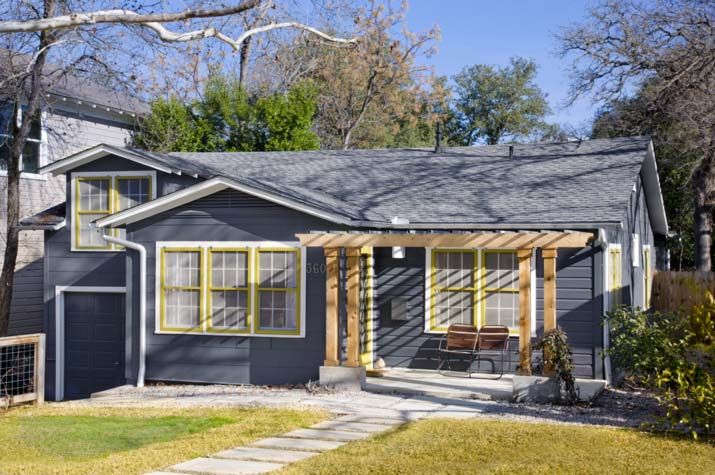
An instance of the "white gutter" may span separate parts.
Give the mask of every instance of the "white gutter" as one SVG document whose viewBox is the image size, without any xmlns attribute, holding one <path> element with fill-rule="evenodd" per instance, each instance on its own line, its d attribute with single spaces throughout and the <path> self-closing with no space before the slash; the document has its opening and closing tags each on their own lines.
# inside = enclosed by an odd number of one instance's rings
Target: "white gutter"
<svg viewBox="0 0 715 475">
<path fill-rule="evenodd" d="M 134 242 L 112 236 L 102 235 L 103 239 L 108 242 L 120 245 L 138 252 L 140 261 L 139 270 L 140 277 L 139 294 L 139 364 L 136 387 L 144 387 L 145 371 L 146 347 L 146 248 L 143 246 Z"/>
</svg>

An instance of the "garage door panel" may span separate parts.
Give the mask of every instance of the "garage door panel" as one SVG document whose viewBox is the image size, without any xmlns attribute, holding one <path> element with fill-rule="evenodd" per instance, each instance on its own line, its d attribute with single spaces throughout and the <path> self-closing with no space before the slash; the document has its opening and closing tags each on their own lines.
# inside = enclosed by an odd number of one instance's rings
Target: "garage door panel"
<svg viewBox="0 0 715 475">
<path fill-rule="evenodd" d="M 66 293 L 65 298 L 65 398 L 72 399 L 87 397 L 92 393 L 115 387 L 124 384 L 125 330 L 124 294 L 106 293 Z"/>
</svg>

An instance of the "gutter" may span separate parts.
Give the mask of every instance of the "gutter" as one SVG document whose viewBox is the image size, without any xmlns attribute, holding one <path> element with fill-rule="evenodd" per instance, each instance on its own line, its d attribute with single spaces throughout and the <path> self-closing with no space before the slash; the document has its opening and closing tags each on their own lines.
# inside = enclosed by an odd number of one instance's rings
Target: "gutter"
<svg viewBox="0 0 715 475">
<path fill-rule="evenodd" d="M 609 282 L 608 267 L 609 261 L 607 236 L 604 228 L 598 228 L 598 241 L 594 243 L 594 247 L 599 247 L 603 255 L 603 285 L 602 312 L 604 317 L 608 309 L 610 296 L 608 288 Z M 612 375 L 611 358 L 606 353 L 610 347 L 610 328 L 607 321 L 603 320 L 603 332 L 604 364 L 604 368 L 605 378 L 608 385 L 612 385 Z"/>
<path fill-rule="evenodd" d="M 103 235 L 103 239 L 108 242 L 120 245 L 138 252 L 140 260 L 139 272 L 140 276 L 139 297 L 139 365 L 136 386 L 140 388 L 144 386 L 146 359 L 146 248 L 140 244 L 113 236 Z"/>
</svg>

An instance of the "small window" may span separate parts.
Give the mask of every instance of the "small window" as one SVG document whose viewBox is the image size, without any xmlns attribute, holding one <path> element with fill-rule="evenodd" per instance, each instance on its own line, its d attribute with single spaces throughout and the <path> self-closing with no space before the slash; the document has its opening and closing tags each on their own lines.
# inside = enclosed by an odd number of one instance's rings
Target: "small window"
<svg viewBox="0 0 715 475">
<path fill-rule="evenodd" d="M 298 330 L 299 299 L 298 289 L 299 285 L 298 279 L 299 255 L 298 250 L 270 250 L 258 249 L 258 279 L 256 289 L 258 322 L 256 328 L 257 332 L 294 333 Z"/>
<path fill-rule="evenodd" d="M 177 250 L 165 250 L 162 254 L 161 297 L 162 301 L 162 329 L 171 331 L 182 330 L 201 330 L 201 249 Z"/>
<path fill-rule="evenodd" d="M 502 325 L 516 331 L 519 325 L 519 275 L 518 260 L 515 252 L 491 251 L 486 251 L 484 255 L 484 293 L 485 325 Z"/>
<path fill-rule="evenodd" d="M 75 226 L 77 242 L 77 247 L 81 247 L 87 249 L 103 249 L 109 247 L 102 237 L 100 229 L 92 227 L 91 223 L 95 220 L 107 215 L 111 212 L 110 198 L 111 188 L 110 190 L 111 179 L 107 177 L 98 177 L 94 178 L 78 178 L 76 186 L 76 209 L 77 209 Z"/>
<path fill-rule="evenodd" d="M 477 272 L 476 269 L 477 255 L 476 251 L 441 250 L 433 251 L 432 295 L 431 330 L 436 331 L 446 331 L 449 325 L 456 323 L 467 324 L 474 324 L 476 319 L 475 314 Z"/>
<path fill-rule="evenodd" d="M 30 131 L 20 158 L 20 168 L 22 172 L 31 173 L 36 173 L 41 165 L 41 153 L 43 145 L 43 139 L 41 113 L 38 112 L 30 125 Z M 8 171 L 9 152 L 12 141 L 12 132 L 11 121 L 13 109 L 10 105 L 0 109 L 0 171 Z M 21 109 L 20 114 L 21 121 L 23 112 Z"/>
<path fill-rule="evenodd" d="M 151 178 L 147 177 L 128 177 L 118 176 L 116 179 L 116 190 L 117 200 L 113 212 L 118 212 L 145 203 L 151 199 Z M 115 230 L 118 237 L 126 238 L 126 229 L 120 228 Z"/>
<path fill-rule="evenodd" d="M 210 278 L 208 299 L 210 312 L 208 321 L 210 329 L 229 332 L 234 331 L 238 332 L 247 330 L 249 319 L 249 279 L 248 275 L 249 255 L 247 250 L 219 250 L 209 249 Z"/>
</svg>

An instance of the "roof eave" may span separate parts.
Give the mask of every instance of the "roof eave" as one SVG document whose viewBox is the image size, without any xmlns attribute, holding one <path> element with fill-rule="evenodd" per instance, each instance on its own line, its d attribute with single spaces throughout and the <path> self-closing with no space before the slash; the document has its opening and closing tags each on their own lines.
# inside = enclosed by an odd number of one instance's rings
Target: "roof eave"
<svg viewBox="0 0 715 475">
<path fill-rule="evenodd" d="M 23 224 L 21 223 L 18 227 L 19 230 L 27 231 L 31 230 L 52 231 L 56 231 L 65 227 L 66 225 L 66 220 L 61 221 L 63 222 L 52 224 Z"/>
<path fill-rule="evenodd" d="M 654 233 L 663 236 L 668 236 L 668 226 L 667 217 L 660 184 L 656 158 L 652 141 L 648 145 L 645 159 L 641 171 L 641 177 L 645 190 L 646 204 Z"/>
<path fill-rule="evenodd" d="M 105 144 L 100 144 L 44 166 L 39 169 L 39 174 L 51 174 L 55 176 L 63 174 L 82 165 L 93 162 L 98 159 L 111 154 L 146 166 L 165 173 L 172 174 L 181 175 L 182 171 L 168 166 L 159 162 L 125 149 Z"/>
</svg>

